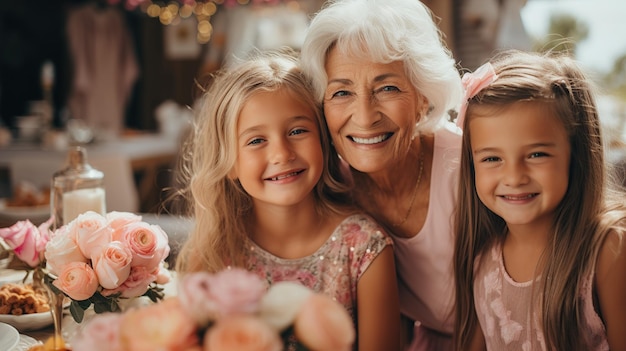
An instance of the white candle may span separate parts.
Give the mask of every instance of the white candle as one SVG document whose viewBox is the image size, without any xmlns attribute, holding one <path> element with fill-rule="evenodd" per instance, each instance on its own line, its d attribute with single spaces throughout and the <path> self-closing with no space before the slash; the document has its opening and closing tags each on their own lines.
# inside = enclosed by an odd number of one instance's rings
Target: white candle
<svg viewBox="0 0 626 351">
<path fill-rule="evenodd" d="M 105 190 L 102 188 L 90 188 L 86 189 L 81 189 L 68 192 L 63 194 L 63 223 L 67 224 L 81 214 L 88 211 L 93 211 L 104 215 L 106 210 L 105 199 Z"/>
</svg>

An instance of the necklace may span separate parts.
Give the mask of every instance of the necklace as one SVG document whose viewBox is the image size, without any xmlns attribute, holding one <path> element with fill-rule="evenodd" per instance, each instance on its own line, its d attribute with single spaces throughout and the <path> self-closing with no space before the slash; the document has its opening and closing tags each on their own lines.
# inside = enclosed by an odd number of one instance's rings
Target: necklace
<svg viewBox="0 0 626 351">
<path fill-rule="evenodd" d="M 406 222 L 413 208 L 419 186 L 420 185 L 423 171 L 423 150 L 422 137 L 420 134 L 420 142 L 419 163 L 419 167 L 418 176 L 415 187 L 412 194 L 410 202 L 409 207 L 405 215 L 400 222 L 391 224 L 395 227 L 400 226 Z"/>
</svg>

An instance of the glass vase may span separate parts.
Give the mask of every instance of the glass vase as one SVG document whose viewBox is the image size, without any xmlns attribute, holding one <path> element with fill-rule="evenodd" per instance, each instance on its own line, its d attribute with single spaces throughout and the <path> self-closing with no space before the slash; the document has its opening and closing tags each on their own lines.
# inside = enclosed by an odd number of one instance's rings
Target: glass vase
<svg viewBox="0 0 626 351">
<path fill-rule="evenodd" d="M 49 300 L 50 310 L 52 316 L 54 328 L 54 333 L 50 340 L 45 344 L 50 344 L 53 346 L 52 350 L 59 351 L 64 351 L 69 350 L 68 346 L 65 342 L 63 335 L 62 327 L 63 317 L 63 307 L 65 295 L 61 292 L 56 290 L 45 284 L 48 295 Z"/>
</svg>

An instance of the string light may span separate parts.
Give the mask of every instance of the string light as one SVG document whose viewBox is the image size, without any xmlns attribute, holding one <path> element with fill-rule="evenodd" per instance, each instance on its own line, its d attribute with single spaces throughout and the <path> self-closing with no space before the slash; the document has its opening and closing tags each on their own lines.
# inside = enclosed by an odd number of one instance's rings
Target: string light
<svg viewBox="0 0 626 351">
<path fill-rule="evenodd" d="M 190 0 L 173 0 L 168 2 L 161 0 L 108 0 L 109 4 L 115 5 L 123 3 L 124 8 L 130 11 L 139 10 L 152 18 L 158 19 L 164 25 L 173 25 L 178 24 L 182 20 L 195 17 L 196 21 L 197 36 L 197 41 L 202 44 L 209 42 L 213 32 L 213 27 L 211 23 L 211 18 L 219 11 L 220 7 L 232 8 L 237 6 L 256 5 L 277 5 L 283 3 L 287 4 L 288 8 L 296 9 L 300 7 L 297 0 L 206 0 L 202 1 Z"/>
</svg>

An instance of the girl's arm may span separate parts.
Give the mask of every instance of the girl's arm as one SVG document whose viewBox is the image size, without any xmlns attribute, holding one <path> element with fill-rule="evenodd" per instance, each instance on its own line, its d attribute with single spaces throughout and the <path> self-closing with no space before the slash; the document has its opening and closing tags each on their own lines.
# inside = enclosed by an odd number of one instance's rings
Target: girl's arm
<svg viewBox="0 0 626 351">
<path fill-rule="evenodd" d="M 466 351 L 486 351 L 486 346 L 484 336 L 482 330 L 482 329 L 479 323 L 476 323 L 474 334 L 471 341 L 469 349 Z"/>
<path fill-rule="evenodd" d="M 608 339 L 609 347 L 611 351 L 626 351 L 626 333 L 623 332 L 626 325 L 626 241 L 623 232 L 621 235 L 616 232 L 611 232 L 607 237 L 600 250 L 596 268 L 596 290 L 599 301 L 601 313 L 606 327 Z"/>
<path fill-rule="evenodd" d="M 357 285 L 357 306 L 358 328 L 357 333 L 358 351 L 389 351 L 400 350 L 400 310 L 393 250 L 393 246 L 387 246 L 373 261 L 361 277 Z"/>
</svg>

